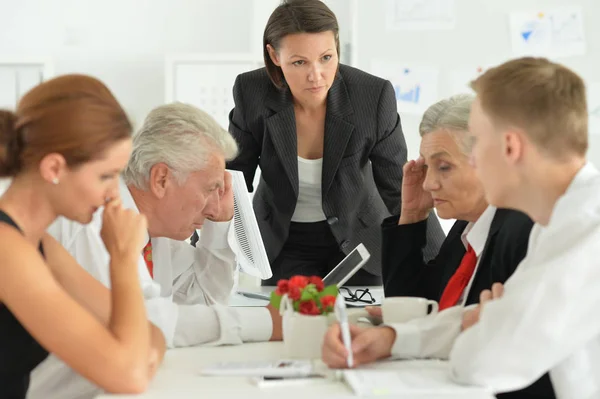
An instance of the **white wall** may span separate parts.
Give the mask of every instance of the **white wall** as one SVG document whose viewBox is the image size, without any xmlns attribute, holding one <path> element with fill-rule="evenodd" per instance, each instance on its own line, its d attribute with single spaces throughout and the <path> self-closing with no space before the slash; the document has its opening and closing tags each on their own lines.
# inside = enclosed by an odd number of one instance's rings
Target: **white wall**
<svg viewBox="0 0 600 399">
<path fill-rule="evenodd" d="M 99 78 L 111 88 L 130 115 L 135 124 L 139 125 L 149 110 L 165 101 L 164 67 L 166 54 L 207 53 L 254 53 L 261 60 L 261 43 L 264 24 L 279 0 L 41 0 L 0 0 L 0 8 L 4 17 L 0 27 L 0 58 L 41 57 L 52 60 L 55 75 L 70 73 L 85 73 Z M 350 17 L 343 0 L 328 0 L 346 30 L 350 25 L 343 22 Z M 344 41 L 350 40 L 345 31 L 341 33 Z"/>
<path fill-rule="evenodd" d="M 94 75 L 107 83 L 130 114 L 134 122 L 139 124 L 150 109 L 164 102 L 164 55 L 169 54 L 194 53 L 253 53 L 260 57 L 262 31 L 268 15 L 280 0 L 0 0 L 3 18 L 0 24 L 0 57 L 41 56 L 52 60 L 55 74 L 78 72 Z M 385 25 L 385 0 L 325 0 L 337 15 L 341 26 L 342 62 L 349 62 L 346 45 L 351 39 L 357 66 L 369 71 L 373 59 L 430 64 L 442 69 L 439 93 L 441 97 L 451 94 L 443 79 L 454 68 L 477 64 L 498 63 L 511 57 L 507 15 L 511 10 L 527 10 L 558 5 L 583 5 L 588 52 L 586 56 L 559 60 L 580 73 L 589 82 L 600 82 L 598 63 L 600 59 L 600 0 L 456 0 L 457 25 L 455 30 L 417 32 L 387 31 Z M 418 154 L 419 138 L 417 132 L 420 115 L 402 114 L 403 124 L 411 158 Z M 590 158 L 600 165 L 600 136 L 591 136 Z M 356 5 L 356 26 L 352 26 L 351 6 Z"/>
<path fill-rule="evenodd" d="M 600 1 L 596 0 L 455 0 L 456 10 L 456 28 L 451 30 L 407 31 L 396 31 L 386 30 L 385 8 L 385 0 L 369 1 L 358 0 L 356 37 L 357 67 L 369 71 L 373 59 L 384 59 L 391 62 L 408 63 L 435 67 L 440 70 L 439 85 L 439 99 L 455 94 L 450 83 L 452 72 L 457 69 L 498 64 L 514 57 L 511 51 L 508 16 L 512 11 L 538 11 L 557 6 L 582 6 L 584 13 L 584 26 L 588 52 L 583 56 L 555 59 L 559 62 L 571 68 L 582 76 L 587 83 L 600 82 L 600 23 Z M 409 149 L 409 158 L 418 156 L 419 143 L 418 126 L 421 115 L 402 113 L 403 126 Z M 590 159 L 600 166 L 600 131 L 590 137 Z"/>
<path fill-rule="evenodd" d="M 134 120 L 139 124 L 150 109 L 164 102 L 164 56 L 169 53 L 220 52 L 249 52 L 252 17 L 252 0 L 90 0 L 0 0 L 0 7 L 3 17 L 0 26 L 0 53 L 2 57 L 43 56 L 52 60 L 55 75 L 75 72 L 94 75 L 104 81 L 114 92 Z"/>
</svg>

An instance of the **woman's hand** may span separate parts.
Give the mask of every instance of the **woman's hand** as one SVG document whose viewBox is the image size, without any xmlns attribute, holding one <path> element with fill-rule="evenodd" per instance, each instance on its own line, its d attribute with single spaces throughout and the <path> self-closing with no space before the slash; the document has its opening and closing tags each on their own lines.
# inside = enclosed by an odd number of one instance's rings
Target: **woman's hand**
<svg viewBox="0 0 600 399">
<path fill-rule="evenodd" d="M 137 259 L 140 255 L 147 232 L 147 224 L 146 217 L 130 209 L 124 209 L 120 200 L 111 200 L 105 207 L 103 214 L 103 221 L 101 233 L 101 237 L 111 258 L 121 259 L 134 260 L 133 265 L 137 264 Z"/>
<path fill-rule="evenodd" d="M 423 189 L 423 184 L 426 177 L 426 169 L 423 158 L 418 158 L 420 159 L 408 161 L 403 168 L 402 200 L 399 224 L 407 224 L 416 223 L 426 219 L 433 208 L 433 200 L 431 194 Z"/>
</svg>

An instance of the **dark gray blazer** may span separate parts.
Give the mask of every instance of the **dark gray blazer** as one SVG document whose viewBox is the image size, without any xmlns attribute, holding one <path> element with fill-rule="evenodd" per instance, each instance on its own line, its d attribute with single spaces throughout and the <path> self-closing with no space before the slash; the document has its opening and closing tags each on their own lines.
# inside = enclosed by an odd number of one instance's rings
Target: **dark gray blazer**
<svg viewBox="0 0 600 399">
<path fill-rule="evenodd" d="M 381 222 L 386 216 L 399 213 L 401 199 L 402 167 L 406 160 L 407 152 L 397 108 L 394 90 L 390 82 L 348 66 L 340 65 L 338 73 L 328 94 L 325 127 L 322 181 L 322 206 L 333 233 L 343 252 L 347 253 L 362 242 L 370 252 L 372 258 L 363 268 L 377 276 L 381 276 Z M 249 191 L 253 190 L 252 186 L 257 166 L 260 165 L 261 177 L 253 201 L 255 211 L 268 257 L 272 261 L 276 258 L 288 236 L 289 226 L 297 202 L 299 186 L 298 179 L 296 122 L 290 89 L 279 90 L 271 83 L 265 68 L 238 75 L 233 88 L 235 107 L 231 112 L 229 130 L 239 144 L 240 152 L 236 159 L 228 163 L 227 168 L 243 171 Z M 436 255 L 444 238 L 438 220 L 433 216 L 425 257 L 429 259 Z"/>
</svg>

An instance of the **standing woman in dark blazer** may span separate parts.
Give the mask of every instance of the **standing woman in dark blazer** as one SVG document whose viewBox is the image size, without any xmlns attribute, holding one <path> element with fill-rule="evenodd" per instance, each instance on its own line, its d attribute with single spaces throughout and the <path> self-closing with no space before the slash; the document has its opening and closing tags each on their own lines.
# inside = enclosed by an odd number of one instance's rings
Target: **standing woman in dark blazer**
<svg viewBox="0 0 600 399">
<path fill-rule="evenodd" d="M 325 276 L 349 251 L 362 242 L 371 254 L 370 260 L 348 285 L 375 285 L 381 283 L 380 247 L 381 241 L 380 223 L 385 217 L 399 212 L 402 181 L 402 167 L 406 160 L 407 151 L 397 110 L 394 90 L 390 82 L 339 63 L 338 23 L 332 11 L 320 0 L 287 0 L 275 9 L 266 26 L 263 40 L 265 68 L 238 75 L 233 90 L 235 107 L 230 114 L 230 131 L 238 142 L 241 154 L 227 167 L 243 171 L 250 192 L 258 164 L 262 174 L 254 198 L 254 207 L 266 250 L 272 265 L 273 278 L 264 283 L 272 284 L 296 274 Z M 426 251 L 432 258 L 444 237 L 438 222 L 433 215 L 429 221 L 429 247 Z"/>
</svg>

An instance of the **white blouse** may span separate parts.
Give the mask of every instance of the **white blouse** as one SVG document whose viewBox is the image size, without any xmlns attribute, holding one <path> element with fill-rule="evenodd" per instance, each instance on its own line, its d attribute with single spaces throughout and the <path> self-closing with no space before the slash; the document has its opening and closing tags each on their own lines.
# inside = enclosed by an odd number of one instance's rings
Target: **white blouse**
<svg viewBox="0 0 600 399">
<path fill-rule="evenodd" d="M 322 174 L 323 158 L 315 159 L 306 159 L 298 156 L 298 165 L 299 193 L 295 211 L 292 217 L 292 222 L 300 222 L 305 223 L 327 220 L 322 208 Z"/>
</svg>

